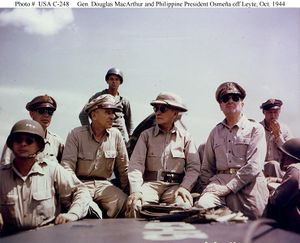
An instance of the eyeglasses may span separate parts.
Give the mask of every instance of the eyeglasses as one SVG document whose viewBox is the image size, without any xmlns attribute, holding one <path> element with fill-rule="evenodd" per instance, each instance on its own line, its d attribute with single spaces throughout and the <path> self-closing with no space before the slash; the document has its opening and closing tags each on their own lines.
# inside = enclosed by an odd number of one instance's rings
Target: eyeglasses
<svg viewBox="0 0 300 243">
<path fill-rule="evenodd" d="M 153 109 L 155 113 L 159 111 L 162 113 L 166 113 L 164 112 L 168 111 L 168 107 L 164 105 L 160 106 L 154 106 Z"/>
<path fill-rule="evenodd" d="M 44 108 L 40 108 L 36 110 L 40 115 L 46 114 L 46 113 L 51 116 L 53 115 L 54 111 L 55 110 Z"/>
<path fill-rule="evenodd" d="M 228 102 L 230 98 L 235 102 L 238 102 L 241 98 L 239 94 L 227 94 L 225 95 L 224 95 L 220 98 L 221 102 L 226 103 Z"/>
<path fill-rule="evenodd" d="M 13 140 L 14 142 L 19 144 L 23 143 L 24 140 L 26 144 L 29 145 L 33 144 L 36 141 L 34 137 L 21 135 L 21 136 L 19 135 L 15 135 L 17 136 L 14 136 Z"/>
</svg>

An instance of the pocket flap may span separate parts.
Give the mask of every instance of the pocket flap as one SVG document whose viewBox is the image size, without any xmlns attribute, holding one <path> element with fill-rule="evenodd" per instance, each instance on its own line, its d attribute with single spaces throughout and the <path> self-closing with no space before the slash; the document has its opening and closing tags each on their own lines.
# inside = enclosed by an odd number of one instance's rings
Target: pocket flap
<svg viewBox="0 0 300 243">
<path fill-rule="evenodd" d="M 33 195 L 33 199 L 37 201 L 46 200 L 51 198 L 51 192 L 49 191 L 50 192 L 42 191 L 37 191 L 39 192 L 34 192 Z"/>
<path fill-rule="evenodd" d="M 104 154 L 105 158 L 116 158 L 117 152 L 115 151 L 104 151 Z"/>
<path fill-rule="evenodd" d="M 177 150 L 171 150 L 172 156 L 175 158 L 185 158 L 185 156 L 184 152 Z"/>
</svg>

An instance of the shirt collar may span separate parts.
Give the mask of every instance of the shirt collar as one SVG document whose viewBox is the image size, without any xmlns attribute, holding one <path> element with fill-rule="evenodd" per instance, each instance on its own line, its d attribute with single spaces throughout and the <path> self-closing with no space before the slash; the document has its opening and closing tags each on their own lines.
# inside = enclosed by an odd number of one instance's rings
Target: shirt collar
<svg viewBox="0 0 300 243">
<path fill-rule="evenodd" d="M 243 114 L 241 114 L 241 118 L 239 120 L 233 127 L 242 128 L 242 129 L 246 127 L 246 122 L 248 121 L 247 117 Z M 226 118 L 220 123 L 224 126 L 228 128 L 229 128 L 229 127 L 226 122 Z"/>
<path fill-rule="evenodd" d="M 44 175 L 45 173 L 41 165 L 41 163 L 45 163 L 44 162 L 40 162 L 37 160 L 36 160 L 28 174 L 26 176 L 22 176 L 20 173 L 16 168 L 12 162 L 12 166 L 11 168 L 16 175 L 21 178 L 25 181 L 27 177 L 28 177 L 33 174 L 39 174 Z"/>
<path fill-rule="evenodd" d="M 94 140 L 96 141 L 94 133 L 91 126 L 91 123 L 88 127 L 89 132 Z M 106 135 L 109 136 L 111 132 L 109 127 L 107 130 L 106 128 Z"/>
<path fill-rule="evenodd" d="M 156 123 L 154 130 L 154 136 L 156 136 L 160 133 L 165 133 L 162 129 L 161 130 L 157 124 Z M 174 124 L 173 128 L 171 129 L 170 133 L 177 133 L 178 129 L 178 127 Z"/>
</svg>

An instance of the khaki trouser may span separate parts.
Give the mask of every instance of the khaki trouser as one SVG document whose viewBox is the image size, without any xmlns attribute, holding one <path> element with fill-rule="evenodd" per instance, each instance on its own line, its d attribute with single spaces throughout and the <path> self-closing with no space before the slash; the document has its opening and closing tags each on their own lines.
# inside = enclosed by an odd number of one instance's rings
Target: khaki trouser
<svg viewBox="0 0 300 243">
<path fill-rule="evenodd" d="M 243 214 L 251 219 L 256 219 L 260 217 L 263 213 L 267 204 L 269 193 L 266 183 L 265 178 L 260 174 L 253 182 L 248 184 L 236 193 L 231 193 L 224 197 L 220 197 L 212 193 L 208 192 L 204 193 L 195 204 L 196 207 L 205 208 L 205 209 L 214 207 L 224 205 L 228 206 L 232 211 L 241 211 Z M 217 184 L 222 185 L 216 180 L 209 184 Z"/>
<path fill-rule="evenodd" d="M 108 217 L 113 218 L 118 217 L 116 216 L 122 217 L 124 212 L 125 212 L 125 208 L 127 199 L 127 195 L 119 188 L 115 186 L 110 182 L 106 180 L 95 180 L 91 181 L 84 181 L 84 184 L 88 187 L 90 194 L 93 199 L 99 206 L 105 210 Z"/>
<path fill-rule="evenodd" d="M 152 181 L 150 182 L 146 182 L 142 185 L 142 189 L 141 192 L 143 195 L 143 200 L 144 204 L 157 203 L 175 204 L 179 206 L 189 207 L 193 206 L 188 202 L 184 202 L 182 198 L 179 196 L 175 198 L 174 195 L 175 191 L 179 188 L 179 184 L 177 183 L 171 183 L 159 181 Z M 141 201 L 138 201 L 138 202 L 135 206 L 126 217 L 130 217 L 139 218 L 141 217 L 140 212 L 142 205 Z"/>
</svg>

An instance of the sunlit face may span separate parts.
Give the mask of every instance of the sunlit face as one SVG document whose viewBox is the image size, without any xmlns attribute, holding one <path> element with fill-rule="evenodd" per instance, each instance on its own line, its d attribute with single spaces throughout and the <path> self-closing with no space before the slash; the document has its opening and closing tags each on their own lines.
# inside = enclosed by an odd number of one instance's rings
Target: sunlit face
<svg viewBox="0 0 300 243">
<path fill-rule="evenodd" d="M 112 74 L 111 76 L 110 74 L 107 80 L 107 84 L 108 82 L 109 89 L 118 90 L 119 87 L 121 83 L 121 80 L 119 76 L 117 75 Z"/>
<path fill-rule="evenodd" d="M 93 123 L 100 127 L 104 129 L 111 128 L 113 123 L 113 120 L 115 115 L 113 110 L 111 109 L 104 109 L 100 108 L 91 112 L 91 118 Z"/>
<path fill-rule="evenodd" d="M 178 115 L 178 111 L 169 106 L 163 105 L 157 105 L 153 106 L 155 114 L 157 124 L 163 127 L 168 127 L 172 126 L 174 122 Z"/>
<path fill-rule="evenodd" d="M 43 128 L 45 131 L 48 128 L 51 122 L 52 116 L 54 112 L 54 110 L 52 109 L 42 108 L 40 108 L 34 111 L 30 111 L 30 115 L 32 119 L 38 122 Z"/>
<path fill-rule="evenodd" d="M 26 158 L 30 157 L 38 152 L 40 148 L 39 147 L 37 140 L 36 142 L 36 137 L 27 133 L 19 133 L 15 135 L 14 135 L 13 139 L 12 148 L 14 154 L 16 158 Z"/>
<path fill-rule="evenodd" d="M 279 118 L 280 113 L 281 109 L 270 109 L 268 110 L 263 110 L 263 114 L 265 115 L 265 121 L 268 123 L 275 121 L 277 121 Z"/>
<path fill-rule="evenodd" d="M 235 114 L 240 114 L 242 110 L 244 104 L 242 99 L 238 96 L 240 95 L 232 94 L 228 94 L 222 97 L 221 96 L 221 100 L 219 104 L 220 106 L 220 108 L 223 112 L 225 116 Z"/>
</svg>

